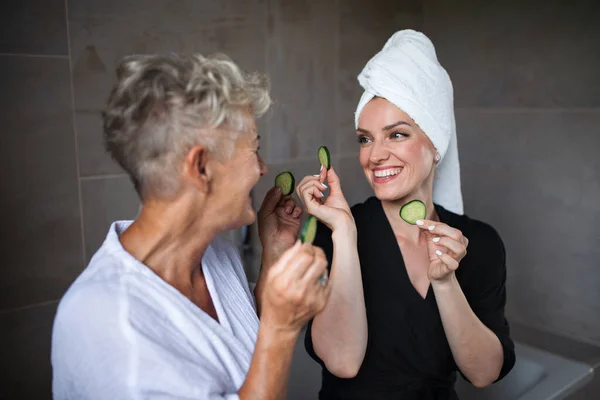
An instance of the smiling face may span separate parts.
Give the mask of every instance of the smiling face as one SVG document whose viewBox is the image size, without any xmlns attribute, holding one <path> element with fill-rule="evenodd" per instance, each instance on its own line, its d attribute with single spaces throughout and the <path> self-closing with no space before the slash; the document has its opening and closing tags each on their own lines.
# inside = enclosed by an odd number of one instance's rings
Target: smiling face
<svg viewBox="0 0 600 400">
<path fill-rule="evenodd" d="M 248 116 L 249 123 L 247 131 L 241 132 L 235 142 L 235 146 L 231 156 L 222 161 L 217 170 L 218 178 L 214 180 L 213 197 L 217 203 L 213 213 L 220 214 L 227 229 L 236 229 L 254 222 L 256 218 L 256 214 L 252 206 L 251 191 L 261 176 L 267 172 L 266 164 L 258 153 L 259 147 L 259 137 L 256 130 L 255 118 Z"/>
<path fill-rule="evenodd" d="M 359 160 L 365 174 L 378 199 L 385 201 L 394 201 L 408 197 L 431 197 L 434 166 L 435 148 L 427 136 L 409 116 L 384 98 L 374 98 L 365 106 L 360 115 L 358 123 L 357 134 L 360 145 Z"/>
</svg>

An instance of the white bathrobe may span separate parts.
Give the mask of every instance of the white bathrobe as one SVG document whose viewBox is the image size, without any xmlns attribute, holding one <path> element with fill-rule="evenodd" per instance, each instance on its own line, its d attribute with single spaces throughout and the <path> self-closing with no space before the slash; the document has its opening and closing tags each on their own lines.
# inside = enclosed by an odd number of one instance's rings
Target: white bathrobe
<svg viewBox="0 0 600 400">
<path fill-rule="evenodd" d="M 238 399 L 237 392 L 243 383 L 249 367 L 257 336 L 259 324 L 254 303 L 237 250 L 225 240 L 217 239 L 209 246 L 202 261 L 203 272 L 219 318 L 218 323 L 123 249 L 117 236 L 132 222 L 115 222 L 111 227 L 106 239 L 87 267 L 61 300 L 55 321 L 52 340 L 53 394 L 55 400 L 70 399 L 100 399 L 104 400 L 131 399 Z"/>
</svg>

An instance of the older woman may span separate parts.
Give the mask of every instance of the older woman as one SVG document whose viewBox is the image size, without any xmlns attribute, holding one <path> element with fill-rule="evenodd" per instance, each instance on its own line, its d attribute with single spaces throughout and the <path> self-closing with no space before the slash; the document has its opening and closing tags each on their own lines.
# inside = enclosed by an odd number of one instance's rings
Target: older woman
<svg viewBox="0 0 600 400">
<path fill-rule="evenodd" d="M 359 147 L 359 162 L 376 196 L 350 209 L 342 193 L 339 180 L 333 168 L 303 179 L 297 190 L 308 211 L 322 221 L 315 244 L 323 247 L 331 263 L 330 283 L 332 294 L 323 312 L 316 316 L 307 331 L 305 344 L 310 355 L 324 367 L 320 399 L 369 399 L 438 400 L 457 399 L 454 386 L 456 369 L 477 387 L 486 386 L 506 375 L 515 363 L 514 347 L 504 315 L 506 267 L 503 241 L 491 226 L 463 215 L 453 103 L 452 85 L 446 72 L 438 62 L 433 44 L 423 33 L 407 30 L 396 33 L 364 68 L 358 79 L 365 90 L 356 112 L 356 137 Z M 426 205 L 426 215 L 412 226 L 400 217 L 401 206 L 418 199 Z M 359 263 L 341 263 L 337 244 L 346 236 L 353 237 L 358 247 Z M 331 192 L 325 200 L 323 195 L 327 178 Z"/>
<path fill-rule="evenodd" d="M 258 153 L 259 141 L 254 117 L 265 113 L 270 103 L 266 81 L 258 75 L 246 75 L 228 58 L 195 56 L 138 56 L 125 59 L 118 68 L 118 79 L 104 113 L 104 131 L 107 150 L 129 175 L 143 203 L 136 221 L 116 221 L 109 229 L 106 240 L 60 302 L 54 326 L 52 352 L 54 399 L 274 399 L 284 397 L 293 347 L 302 326 L 323 308 L 330 289 L 319 279 L 327 268 L 323 251 L 297 242 L 282 254 L 271 248 L 280 240 L 293 244 L 298 228 L 298 209 L 286 209 L 290 201 L 275 190 L 266 198 L 261 211 L 261 237 L 265 239 L 266 254 L 282 255 L 260 280 L 260 321 L 236 250 L 218 235 L 255 221 L 249 193 L 267 168 Z"/>
</svg>

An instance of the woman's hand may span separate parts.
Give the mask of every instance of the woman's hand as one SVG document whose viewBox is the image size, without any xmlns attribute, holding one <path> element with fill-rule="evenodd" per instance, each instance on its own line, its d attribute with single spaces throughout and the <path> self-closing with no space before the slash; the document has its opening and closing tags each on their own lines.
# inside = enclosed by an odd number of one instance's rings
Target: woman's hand
<svg viewBox="0 0 600 400">
<path fill-rule="evenodd" d="M 428 220 L 418 220 L 417 225 L 427 237 L 429 260 L 428 277 L 432 284 L 442 283 L 450 279 L 458 267 L 460 262 L 466 254 L 469 241 L 463 235 L 461 231 L 439 222 Z"/>
<path fill-rule="evenodd" d="M 298 233 L 300 225 L 300 217 L 303 211 L 290 196 L 281 196 L 281 188 L 273 187 L 267 193 L 259 211 L 257 219 L 259 235 L 263 250 L 263 265 L 269 266 L 276 262 L 281 256 L 285 250 L 289 249 L 295 243 Z"/>
<path fill-rule="evenodd" d="M 269 269 L 265 281 L 262 302 L 261 324 L 280 332 L 297 333 L 311 319 L 323 310 L 330 293 L 330 287 L 326 282 L 320 279 L 327 271 L 327 261 L 323 250 L 317 247 L 297 241 L 290 249 L 286 250 L 278 261 Z"/>
<path fill-rule="evenodd" d="M 328 170 L 322 167 L 319 175 L 304 177 L 300 183 L 296 188 L 296 193 L 303 203 L 307 212 L 320 220 L 333 231 L 339 226 L 349 226 L 346 222 L 351 221 L 354 225 L 354 220 L 349 206 L 344 196 L 341 188 L 340 181 L 333 167 Z M 324 196 L 323 191 L 329 188 L 324 183 L 326 179 L 329 184 L 330 194 L 323 202 Z"/>
</svg>

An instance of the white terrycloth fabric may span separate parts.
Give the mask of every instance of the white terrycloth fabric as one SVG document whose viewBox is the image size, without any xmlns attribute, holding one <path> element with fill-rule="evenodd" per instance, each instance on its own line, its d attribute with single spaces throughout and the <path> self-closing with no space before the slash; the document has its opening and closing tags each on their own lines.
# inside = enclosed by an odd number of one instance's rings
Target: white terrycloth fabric
<svg viewBox="0 0 600 400">
<path fill-rule="evenodd" d="M 88 266 L 61 300 L 55 321 L 52 342 L 53 394 L 55 400 L 72 399 L 84 400 L 91 399 L 209 399 L 238 399 L 237 391 L 243 383 L 248 371 L 257 336 L 259 323 L 240 258 L 235 248 L 221 239 L 216 239 L 208 248 L 202 262 L 202 267 L 220 322 L 214 320 L 124 250 L 118 238 L 131 222 L 117 222 L 112 225 L 105 241 Z"/>
<path fill-rule="evenodd" d="M 366 104 L 374 97 L 383 97 L 408 114 L 428 136 L 442 157 L 436 169 L 432 201 L 455 213 L 463 215 L 463 205 L 453 100 L 453 89 L 451 81 L 445 69 L 439 64 L 433 44 L 423 33 L 410 30 L 403 30 L 397 32 L 387 41 L 382 50 L 369 61 L 358 77 L 359 82 L 365 91 L 360 100 L 355 115 L 355 124 L 358 128 L 359 116 Z"/>
</svg>

